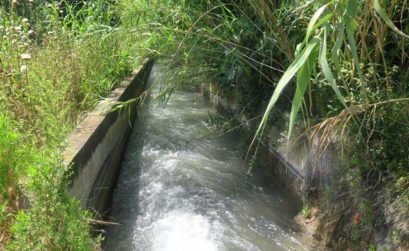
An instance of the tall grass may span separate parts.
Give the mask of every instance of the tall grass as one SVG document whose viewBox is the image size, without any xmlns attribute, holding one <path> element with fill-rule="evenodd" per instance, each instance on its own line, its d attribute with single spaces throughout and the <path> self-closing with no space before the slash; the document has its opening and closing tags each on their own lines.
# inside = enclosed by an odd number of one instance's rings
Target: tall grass
<svg viewBox="0 0 409 251">
<path fill-rule="evenodd" d="M 137 58 L 131 57 L 126 33 L 116 26 L 118 22 L 114 6 L 105 1 L 92 1 L 72 6 L 69 1 L 36 1 L 32 3 L 27 1 L 7 1 L 0 9 L 0 180 L 0 249 L 23 250 L 91 250 L 93 247 L 87 222 L 91 215 L 81 209 L 76 201 L 68 197 L 63 173 L 66 171 L 60 156 L 64 139 L 85 113 L 96 105 L 128 73 L 137 62 Z"/>
<path fill-rule="evenodd" d="M 5 230 L 10 227 L 11 220 L 15 212 L 20 209 L 21 204 L 20 189 L 18 185 L 18 180 L 24 172 L 24 168 L 27 159 L 20 156 L 25 154 L 25 149 L 21 148 L 18 135 L 13 131 L 8 120 L 4 115 L 0 115 L 0 149 L 2 149 L 0 156 L 0 189 L 1 193 L 0 198 L 0 217 L 1 233 L 3 236 Z"/>
</svg>

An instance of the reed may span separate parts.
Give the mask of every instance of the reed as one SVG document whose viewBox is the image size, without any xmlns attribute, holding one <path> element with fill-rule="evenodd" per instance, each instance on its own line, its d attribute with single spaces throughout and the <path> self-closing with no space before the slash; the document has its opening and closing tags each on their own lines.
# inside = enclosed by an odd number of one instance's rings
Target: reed
<svg viewBox="0 0 409 251">
<path fill-rule="evenodd" d="M 144 1 L 137 1 L 139 10 L 138 22 L 143 19 L 143 25 L 138 27 L 135 32 L 147 31 L 151 37 L 150 48 L 154 48 L 154 53 L 168 60 L 169 76 L 173 79 L 163 86 L 164 96 L 183 86 L 209 81 L 217 83 L 219 93 L 237 96 L 240 116 L 251 119 L 260 116 L 260 110 L 264 111 L 258 123 L 253 123 L 255 135 L 250 145 L 248 155 L 257 151 L 256 139 L 264 139 L 271 125 L 279 126 L 282 131 L 287 131 L 287 141 L 297 139 L 302 131 L 311 137 L 319 136 L 321 153 L 334 141 L 343 144 L 339 154 L 346 164 L 346 176 L 350 175 L 353 179 L 345 178 L 349 183 L 348 187 L 357 194 L 349 194 L 357 206 L 362 198 L 353 186 L 359 182 L 388 187 L 389 182 L 394 183 L 401 177 L 407 177 L 409 163 L 407 147 L 400 143 L 408 141 L 409 127 L 407 93 L 406 84 L 409 78 L 408 63 L 408 1 L 311 0 L 299 1 L 248 0 L 236 1 L 215 1 L 170 1 L 166 2 L 154 1 L 156 12 L 151 12 Z M 391 196 L 392 204 L 402 195 Z M 282 110 L 290 112 L 288 118 L 282 114 Z"/>
</svg>

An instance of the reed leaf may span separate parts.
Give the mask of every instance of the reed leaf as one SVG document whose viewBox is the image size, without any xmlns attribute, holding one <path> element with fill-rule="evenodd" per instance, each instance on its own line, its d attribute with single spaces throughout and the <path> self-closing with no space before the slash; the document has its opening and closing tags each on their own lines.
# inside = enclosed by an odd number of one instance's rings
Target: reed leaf
<svg viewBox="0 0 409 251">
<path fill-rule="evenodd" d="M 340 90 L 337 85 L 335 80 L 334 75 L 333 75 L 327 60 L 327 32 L 328 26 L 326 26 L 324 30 L 323 40 L 321 43 L 319 57 L 319 63 L 321 67 L 323 73 L 325 77 L 329 83 L 337 97 L 340 102 L 346 107 L 345 99 L 341 93 Z"/>
<path fill-rule="evenodd" d="M 328 4 L 325 4 L 316 11 L 312 17 L 307 27 L 306 36 L 305 41 L 308 42 L 311 35 L 319 26 L 320 25 L 316 25 L 321 23 L 322 22 L 317 23 L 319 18 L 328 6 Z M 320 21 L 322 21 L 321 19 Z"/>
<path fill-rule="evenodd" d="M 268 120 L 271 111 L 275 105 L 278 99 L 285 88 L 287 86 L 294 76 L 306 62 L 310 57 L 311 54 L 320 42 L 319 38 L 312 38 L 307 44 L 303 51 L 299 53 L 294 61 L 287 69 L 279 81 L 275 89 L 267 107 L 260 122 L 257 130 L 250 145 L 249 149 L 251 149 L 255 142 L 257 137 L 261 134 Z"/>
<path fill-rule="evenodd" d="M 331 56 L 332 60 L 338 71 L 340 70 L 340 63 L 338 57 L 339 52 L 342 46 L 345 36 L 345 23 L 342 19 L 338 24 L 337 29 L 338 31 L 335 43 L 332 49 L 331 50 Z"/>
<path fill-rule="evenodd" d="M 357 2 L 357 0 L 348 0 L 347 5 L 346 11 L 344 15 L 348 44 L 352 54 L 354 65 L 355 65 L 360 79 L 363 84 L 364 80 L 364 79 L 362 70 L 360 64 L 360 62 L 357 51 L 357 47 L 355 37 L 355 29 L 354 20 L 356 16 Z"/>
<path fill-rule="evenodd" d="M 296 119 L 298 113 L 304 100 L 304 96 L 307 89 L 311 82 L 311 77 L 312 71 L 314 67 L 314 63 L 317 61 L 318 51 L 318 47 L 316 47 L 309 56 L 307 61 L 302 66 L 298 72 L 297 77 L 297 85 L 294 97 L 292 101 L 292 105 L 290 117 L 288 137 L 289 139 L 292 133 Z"/>
<path fill-rule="evenodd" d="M 409 39 L 409 35 L 406 34 L 397 28 L 389 17 L 386 12 L 380 5 L 379 0 L 374 0 L 374 7 L 377 13 L 382 19 L 393 31 L 401 36 L 405 37 L 405 38 Z"/>
<path fill-rule="evenodd" d="M 322 26 L 324 24 L 331 20 L 334 15 L 334 13 L 330 13 L 328 14 L 323 17 L 314 25 L 313 30 L 315 30 Z"/>
</svg>

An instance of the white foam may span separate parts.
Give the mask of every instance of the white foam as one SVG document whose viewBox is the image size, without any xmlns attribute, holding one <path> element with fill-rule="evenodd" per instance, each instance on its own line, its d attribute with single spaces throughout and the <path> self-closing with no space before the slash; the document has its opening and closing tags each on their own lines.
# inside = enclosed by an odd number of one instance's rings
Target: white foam
<svg viewBox="0 0 409 251">
<path fill-rule="evenodd" d="M 152 250 L 157 251 L 193 251 L 191 250 L 200 251 L 208 251 L 217 250 L 217 246 L 211 238 L 209 233 L 210 231 L 211 225 L 206 217 L 190 212 L 179 210 L 174 210 L 170 212 L 163 218 L 155 222 L 153 226 L 152 241 Z"/>
</svg>

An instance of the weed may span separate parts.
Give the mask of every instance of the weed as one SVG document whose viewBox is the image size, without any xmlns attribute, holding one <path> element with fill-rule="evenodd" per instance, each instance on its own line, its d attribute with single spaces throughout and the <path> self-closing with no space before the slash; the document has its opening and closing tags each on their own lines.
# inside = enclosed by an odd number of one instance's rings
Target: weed
<svg viewBox="0 0 409 251">
<path fill-rule="evenodd" d="M 302 213 L 305 219 L 310 219 L 312 216 L 312 211 L 310 207 L 306 205 L 302 208 Z"/>
<path fill-rule="evenodd" d="M 368 251 L 376 251 L 377 249 L 377 245 L 374 243 L 370 243 L 369 248 L 368 246 Z"/>
<path fill-rule="evenodd" d="M 19 211 L 16 217 L 15 222 L 12 228 L 13 241 L 9 246 L 9 250 L 91 250 L 89 227 L 87 223 L 87 218 L 92 217 L 89 213 L 79 209 L 79 202 L 74 199 L 69 197 L 66 191 L 68 185 L 63 177 L 65 169 L 60 159 L 52 152 L 36 153 L 36 159 L 30 173 L 30 183 L 26 185 L 29 192 L 28 197 L 30 204 L 30 209 Z"/>
<path fill-rule="evenodd" d="M 92 248 L 87 219 L 92 216 L 80 208 L 79 203 L 68 196 L 66 191 L 67 183 L 62 174 L 65 170 L 59 156 L 62 141 L 81 118 L 84 113 L 94 107 L 100 99 L 108 94 L 132 68 L 137 61 L 130 56 L 125 32 L 110 25 L 116 22 L 111 6 L 107 1 L 97 1 L 87 2 L 82 5 L 73 5 L 66 1 L 7 1 L 0 6 L 0 190 L 0 250 L 6 246 L 12 250 L 87 250 Z"/>
</svg>

